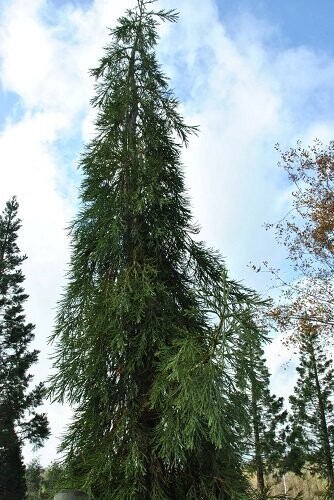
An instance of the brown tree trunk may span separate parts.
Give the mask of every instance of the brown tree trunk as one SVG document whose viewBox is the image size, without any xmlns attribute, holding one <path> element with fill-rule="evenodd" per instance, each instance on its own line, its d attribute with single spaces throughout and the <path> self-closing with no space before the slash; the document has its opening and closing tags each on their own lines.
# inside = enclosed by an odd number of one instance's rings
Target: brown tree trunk
<svg viewBox="0 0 334 500">
<path fill-rule="evenodd" d="M 256 396 L 254 388 L 254 384 L 252 380 L 252 420 L 254 437 L 255 455 L 256 468 L 257 480 L 257 489 L 259 490 L 261 497 L 264 495 L 265 490 L 264 473 L 263 462 L 261 453 L 260 442 L 259 419 Z"/>
</svg>

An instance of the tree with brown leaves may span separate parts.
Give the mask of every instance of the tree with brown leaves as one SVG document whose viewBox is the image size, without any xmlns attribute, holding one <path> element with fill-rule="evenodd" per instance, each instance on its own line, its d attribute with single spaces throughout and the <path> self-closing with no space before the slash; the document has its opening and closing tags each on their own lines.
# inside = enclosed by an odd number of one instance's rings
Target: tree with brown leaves
<svg viewBox="0 0 334 500">
<path fill-rule="evenodd" d="M 282 304 L 271 311 L 272 317 L 281 328 L 298 328 L 298 322 L 306 317 L 311 324 L 316 325 L 327 340 L 331 340 L 334 323 L 334 311 L 333 307 L 334 285 L 333 279 L 334 275 L 334 140 L 326 148 L 319 140 L 315 140 L 312 146 L 304 149 L 299 141 L 297 147 L 284 152 L 277 148 L 281 155 L 282 161 L 279 165 L 283 167 L 295 188 L 292 193 L 292 204 L 291 208 L 284 218 L 276 224 L 266 224 L 266 228 L 275 230 L 277 241 L 287 249 L 289 259 L 295 272 L 293 281 L 286 281 L 276 269 L 270 268 L 267 262 L 264 263 L 274 276 L 277 284 L 283 288 Z"/>
<path fill-rule="evenodd" d="M 288 333 L 287 342 L 299 351 L 300 356 L 299 375 L 294 395 L 290 396 L 292 431 L 289 438 L 292 451 L 299 450 L 298 465 L 308 464 L 315 471 L 327 476 L 330 496 L 333 492 L 333 424 L 334 420 L 332 400 L 334 393 L 334 387 L 332 379 L 333 371 L 331 363 L 334 319 L 333 297 L 334 293 L 334 140 L 326 148 L 319 140 L 315 140 L 312 146 L 304 149 L 299 141 L 297 147 L 284 152 L 280 151 L 282 160 L 280 166 L 284 168 L 294 188 L 292 192 L 292 206 L 284 218 L 276 224 L 267 224 L 266 227 L 275 231 L 277 241 L 285 246 L 294 272 L 293 279 L 289 281 L 283 279 L 282 274 L 265 263 L 282 291 L 281 302 L 270 311 L 270 318 L 279 330 Z"/>
</svg>

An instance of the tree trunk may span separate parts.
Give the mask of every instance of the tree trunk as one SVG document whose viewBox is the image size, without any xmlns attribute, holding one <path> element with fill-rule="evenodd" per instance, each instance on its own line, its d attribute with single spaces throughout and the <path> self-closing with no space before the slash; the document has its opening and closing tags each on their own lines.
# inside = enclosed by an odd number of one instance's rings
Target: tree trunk
<svg viewBox="0 0 334 500">
<path fill-rule="evenodd" d="M 261 497 L 264 495 L 265 487 L 264 476 L 263 463 L 260 446 L 259 418 L 255 390 L 254 386 L 254 382 L 252 380 L 252 414 L 254 438 L 255 452 L 255 458 L 257 473 L 257 489 L 259 490 Z"/>
</svg>

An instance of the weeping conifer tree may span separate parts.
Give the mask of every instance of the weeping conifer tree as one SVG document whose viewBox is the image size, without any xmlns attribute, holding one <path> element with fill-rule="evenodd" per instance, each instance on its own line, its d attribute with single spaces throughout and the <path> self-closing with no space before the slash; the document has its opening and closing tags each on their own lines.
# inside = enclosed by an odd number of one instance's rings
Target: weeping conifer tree
<svg viewBox="0 0 334 500">
<path fill-rule="evenodd" d="M 111 42 L 99 64 L 92 72 L 97 81 L 96 96 L 92 102 L 97 110 L 96 135 L 82 156 L 81 208 L 71 227 L 72 252 L 67 289 L 60 304 L 54 337 L 56 373 L 51 381 L 51 393 L 55 400 L 69 402 L 74 408 L 73 420 L 62 443 L 66 458 L 67 486 L 83 488 L 97 499 L 236 499 L 248 498 L 246 482 L 241 474 L 241 461 L 236 434 L 237 425 L 231 406 L 231 388 L 223 361 L 223 347 L 228 334 L 221 315 L 225 313 L 211 310 L 210 301 L 217 296 L 223 297 L 226 314 L 231 314 L 232 304 L 242 302 L 245 306 L 255 300 L 253 295 L 228 279 L 221 257 L 192 236 L 199 232 L 193 223 L 186 195 L 180 154 L 194 128 L 185 125 L 178 111 L 178 103 L 170 89 L 154 54 L 158 21 L 177 21 L 175 11 L 151 12 L 151 1 L 138 0 L 138 6 L 120 19 L 117 27 L 111 31 Z"/>
</svg>

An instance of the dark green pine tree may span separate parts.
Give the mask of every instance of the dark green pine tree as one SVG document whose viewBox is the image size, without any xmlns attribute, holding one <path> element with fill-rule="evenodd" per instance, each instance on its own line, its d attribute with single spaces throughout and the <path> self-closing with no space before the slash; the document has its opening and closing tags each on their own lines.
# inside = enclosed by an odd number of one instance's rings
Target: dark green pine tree
<svg viewBox="0 0 334 500">
<path fill-rule="evenodd" d="M 194 129 L 185 125 L 177 110 L 178 105 L 157 62 L 154 50 L 157 40 L 157 21 L 175 21 L 177 17 L 173 11 L 150 12 L 152 2 L 139 0 L 137 8 L 128 12 L 111 32 L 112 39 L 98 67 L 93 72 L 97 82 L 93 104 L 97 110 L 97 133 L 82 157 L 81 209 L 71 227 L 72 251 L 68 285 L 60 305 L 54 337 L 56 344 L 54 367 L 58 370 L 51 381 L 51 393 L 55 400 L 69 402 L 74 408 L 74 417 L 61 446 L 66 456 L 67 483 L 63 486 L 82 488 L 98 499 L 236 499 L 249 498 L 241 469 L 241 458 L 236 431 L 237 424 L 230 400 L 231 385 L 222 360 L 226 332 L 223 321 L 210 312 L 210 299 L 216 295 L 224 296 L 226 304 L 252 302 L 254 297 L 235 283 L 228 281 L 222 259 L 192 236 L 199 231 L 194 225 L 185 192 L 183 171 L 180 158 L 181 149 Z"/>
<path fill-rule="evenodd" d="M 25 476 L 26 480 L 27 492 L 26 496 L 27 500 L 37 500 L 43 498 L 42 495 L 43 473 L 44 471 L 38 459 L 34 458 L 26 467 Z"/>
<path fill-rule="evenodd" d="M 24 500 L 26 491 L 25 470 L 22 458 L 22 444 L 26 439 L 39 447 L 49 433 L 47 420 L 45 415 L 36 413 L 36 408 L 41 404 L 44 392 L 42 384 L 38 384 L 33 390 L 29 388 L 32 377 L 29 373 L 30 366 L 37 361 L 38 351 L 28 349 L 30 343 L 34 337 L 34 325 L 26 323 L 23 307 L 27 297 L 22 286 L 24 279 L 21 268 L 22 263 L 26 257 L 21 255 L 16 242 L 17 234 L 21 224 L 17 216 L 18 204 L 15 198 L 7 202 L 6 207 L 0 219 L 0 499 Z"/>
<path fill-rule="evenodd" d="M 285 432 L 287 416 L 287 412 L 284 408 L 284 399 L 273 395 L 270 390 L 270 376 L 262 347 L 268 340 L 267 332 L 263 328 L 258 326 L 254 319 L 258 314 L 262 304 L 258 304 L 257 310 L 242 310 L 237 315 L 239 327 L 235 328 L 234 349 L 236 354 L 235 363 L 236 404 L 243 406 L 246 417 L 241 418 L 240 434 L 242 438 L 242 444 L 244 463 L 247 470 L 252 473 L 256 474 L 257 482 L 258 498 L 265 499 L 269 492 L 265 479 L 266 475 L 272 473 L 276 474 L 282 469 L 285 455 Z"/>
<path fill-rule="evenodd" d="M 266 498 L 267 487 L 265 481 L 265 476 L 271 473 L 277 473 L 282 467 L 285 454 L 285 446 L 284 433 L 287 413 L 284 409 L 284 401 L 282 397 L 276 397 L 270 390 L 270 376 L 267 368 L 263 350 L 260 345 L 253 344 L 250 349 L 251 361 L 249 373 L 248 398 L 248 409 L 250 417 L 250 421 L 251 433 L 249 434 L 248 449 L 248 457 L 247 464 L 249 469 L 256 473 L 257 481 L 257 488 L 260 494 L 260 498 Z"/>
<path fill-rule="evenodd" d="M 292 458 L 298 454 L 301 458 L 297 464 L 298 468 L 295 472 L 300 473 L 303 465 L 310 468 L 311 472 L 318 473 L 327 479 L 329 495 L 334 495 L 334 471 L 333 467 L 334 457 L 334 409 L 333 405 L 334 395 L 334 373 L 332 355 L 324 345 L 319 327 L 311 324 L 309 320 L 301 318 L 298 336 L 298 341 L 300 356 L 300 363 L 297 369 L 299 375 L 293 394 L 290 398 L 291 408 L 291 432 L 289 438 Z M 293 471 L 293 460 L 289 459 L 290 467 Z"/>
<path fill-rule="evenodd" d="M 63 465 L 57 462 L 53 461 L 48 467 L 44 469 L 43 473 L 42 484 L 42 498 L 49 500 L 53 499 L 56 494 L 62 489 L 63 483 L 64 468 Z"/>
</svg>

